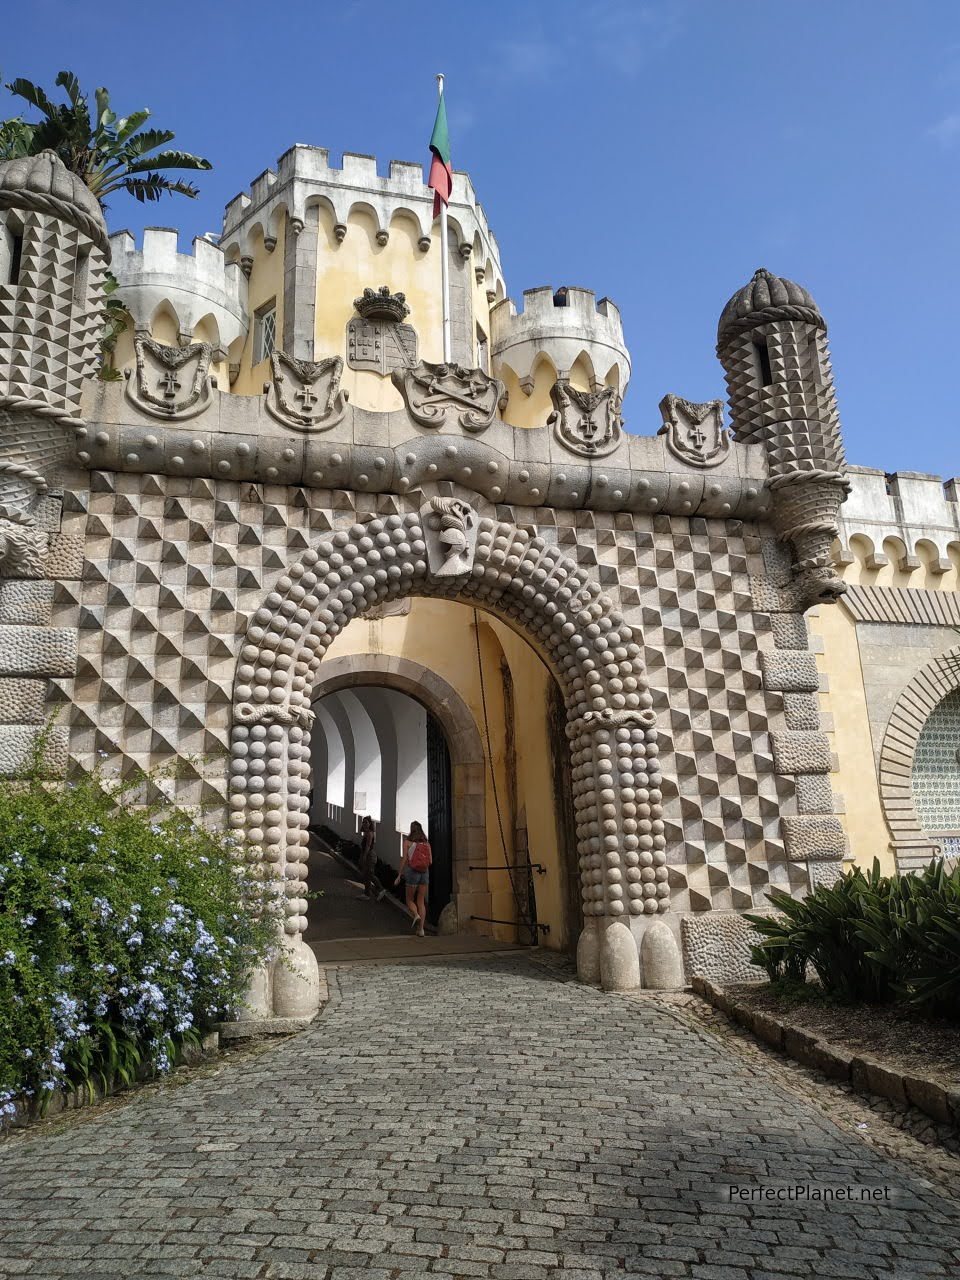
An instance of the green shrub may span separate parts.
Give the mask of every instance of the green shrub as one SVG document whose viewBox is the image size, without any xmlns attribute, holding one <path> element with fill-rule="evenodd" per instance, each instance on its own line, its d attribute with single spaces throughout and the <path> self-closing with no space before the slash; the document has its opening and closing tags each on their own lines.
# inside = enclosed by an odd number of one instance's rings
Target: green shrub
<svg viewBox="0 0 960 1280">
<path fill-rule="evenodd" d="M 39 750 L 24 778 L 0 786 L 0 1114 L 12 1114 L 17 1096 L 43 1101 L 54 1088 L 128 1083 L 140 1072 L 169 1070 L 181 1045 L 196 1041 L 209 1025 L 237 1011 L 251 968 L 271 954 L 277 933 L 275 905 L 250 875 L 230 838 L 198 827 L 184 812 L 170 808 L 147 779 L 134 779 L 115 786 L 96 774 L 63 785 L 43 782 Z M 132 799 L 151 791 L 159 797 L 153 804 L 134 808 Z"/>
<path fill-rule="evenodd" d="M 938 859 L 917 875 L 882 876 L 876 859 L 868 873 L 853 868 L 830 886 L 822 886 L 800 901 L 778 890 L 766 895 L 781 914 L 779 918 L 748 915 L 763 938 L 751 951 L 752 962 L 765 969 L 772 981 L 802 978 L 810 966 L 826 992 L 843 1000 L 877 1002 L 904 1000 L 932 1014 L 960 1017 L 960 868 L 948 873 Z"/>
</svg>

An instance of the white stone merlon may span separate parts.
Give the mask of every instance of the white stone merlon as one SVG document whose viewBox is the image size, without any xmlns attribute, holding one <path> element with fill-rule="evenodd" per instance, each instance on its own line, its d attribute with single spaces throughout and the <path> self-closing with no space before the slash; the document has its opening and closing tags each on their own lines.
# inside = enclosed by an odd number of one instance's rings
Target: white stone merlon
<svg viewBox="0 0 960 1280">
<path fill-rule="evenodd" d="M 940 476 L 910 472 L 886 473 L 878 469 L 850 466 L 848 472 L 853 487 L 841 509 L 840 528 L 840 559 L 847 564 L 852 558 L 849 541 L 855 536 L 868 539 L 872 546 L 867 562 L 869 567 L 880 567 L 891 559 L 883 549 L 885 540 L 894 539 L 898 544 L 898 568 L 918 568 L 922 560 L 917 550 L 919 543 L 930 544 L 924 558 L 932 570 L 948 570 L 951 566 L 947 551 L 948 545 L 960 542 L 960 481 L 953 479 L 944 482 Z M 937 553 L 931 557 L 930 547 Z"/>
<path fill-rule="evenodd" d="M 132 316 L 136 330 L 148 330 L 159 308 L 165 303 L 177 317 L 180 335 L 191 335 L 200 321 L 206 318 L 213 321 L 220 349 L 227 350 L 236 339 L 246 334 L 249 322 L 247 307 L 247 282 L 238 264 L 227 262 L 223 250 L 204 238 L 194 238 L 192 254 L 178 253 L 178 234 L 175 229 L 154 227 L 144 229 L 142 249 L 138 250 L 134 238 L 127 230 L 111 235 L 112 270 L 119 283 L 119 296 Z"/>
<path fill-rule="evenodd" d="M 325 205 L 332 211 L 335 223 L 346 227 L 351 210 L 359 206 L 374 214 L 379 232 L 389 232 L 391 218 L 403 210 L 416 220 L 421 238 L 429 239 L 434 235 L 433 192 L 425 186 L 422 163 L 390 160 L 387 177 L 379 176 L 376 157 L 344 152 L 340 169 L 330 166 L 328 149 L 298 144 L 279 157 L 276 171 L 267 170 L 254 180 L 248 192 L 239 194 L 226 206 L 221 244 L 226 253 L 253 254 L 253 233 L 258 227 L 265 241 L 276 241 L 285 215 L 303 225 L 309 206 Z M 487 288 L 503 287 L 499 248 L 467 173 L 454 171 L 452 198 L 449 206 L 450 240 L 471 255 L 474 267 L 488 269 Z"/>
<path fill-rule="evenodd" d="M 508 298 L 497 304 L 491 312 L 491 347 L 495 368 L 509 367 L 517 376 L 524 390 L 532 391 L 535 365 L 541 356 L 548 356 L 560 377 L 567 377 L 578 358 L 584 355 L 592 367 L 595 385 L 607 383 L 609 371 L 616 368 L 615 382 L 622 395 L 629 381 L 631 366 L 629 353 L 624 342 L 620 313 L 615 303 L 605 297 L 597 301 L 592 290 L 572 286 L 555 292 L 552 287 L 546 286 L 524 291 L 523 312 L 518 312 L 512 300 Z"/>
</svg>

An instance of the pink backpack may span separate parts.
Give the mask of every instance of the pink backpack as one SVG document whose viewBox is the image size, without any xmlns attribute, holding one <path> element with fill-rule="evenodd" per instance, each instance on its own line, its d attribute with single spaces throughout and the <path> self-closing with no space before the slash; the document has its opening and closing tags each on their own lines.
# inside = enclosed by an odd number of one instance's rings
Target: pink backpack
<svg viewBox="0 0 960 1280">
<path fill-rule="evenodd" d="M 427 870 L 430 864 L 430 845 L 426 842 L 418 842 L 411 851 L 409 857 L 409 865 L 412 871 L 421 872 Z"/>
</svg>

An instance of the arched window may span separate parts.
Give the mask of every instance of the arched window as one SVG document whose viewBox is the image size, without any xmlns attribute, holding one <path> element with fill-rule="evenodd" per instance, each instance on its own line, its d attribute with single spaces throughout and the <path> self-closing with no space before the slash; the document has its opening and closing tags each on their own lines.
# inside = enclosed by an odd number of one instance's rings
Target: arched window
<svg viewBox="0 0 960 1280">
<path fill-rule="evenodd" d="M 960 856 L 960 688 L 948 695 L 935 707 L 921 730 L 914 755 L 912 786 L 915 804 L 922 830 L 940 843 L 946 857 Z"/>
</svg>

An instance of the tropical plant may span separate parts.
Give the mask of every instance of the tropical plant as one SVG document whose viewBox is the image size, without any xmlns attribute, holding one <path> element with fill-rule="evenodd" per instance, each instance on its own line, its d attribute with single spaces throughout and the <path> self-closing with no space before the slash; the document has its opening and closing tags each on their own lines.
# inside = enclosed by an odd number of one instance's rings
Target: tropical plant
<svg viewBox="0 0 960 1280">
<path fill-rule="evenodd" d="M 122 381 L 122 372 L 114 366 L 113 362 L 117 341 L 127 327 L 129 314 L 121 299 L 117 295 L 119 283 L 111 271 L 107 271 L 103 286 L 104 293 L 105 329 L 99 343 L 100 361 L 97 376 L 100 381 Z"/>
<path fill-rule="evenodd" d="M 199 191 L 191 182 L 165 176 L 163 171 L 180 170 L 204 171 L 213 168 L 207 160 L 177 149 L 162 149 L 176 137 L 171 130 L 143 129 L 151 114 L 146 108 L 119 119 L 111 109 L 108 90 L 100 86 L 93 91 L 93 109 L 74 72 L 60 71 L 55 84 L 66 92 L 66 101 L 55 104 L 41 87 L 21 77 L 7 84 L 7 88 L 41 114 L 39 122 L 30 122 L 18 117 L 0 123 L 0 160 L 32 155 L 48 149 L 54 151 L 68 169 L 83 180 L 103 206 L 108 195 L 122 189 L 142 202 L 158 200 L 165 191 L 195 198 Z"/>
<path fill-rule="evenodd" d="M 762 937 L 752 949 L 751 962 L 765 969 L 772 981 L 804 978 L 808 965 L 814 971 L 824 991 L 843 1000 L 877 1002 L 902 1000 L 932 1014 L 960 1017 L 960 867 L 947 872 L 942 861 L 936 859 L 917 875 L 882 876 L 877 859 L 868 872 L 854 868 L 831 885 L 822 885 L 801 901 L 777 890 L 766 895 L 780 914 L 776 917 L 747 915 Z"/>
</svg>

